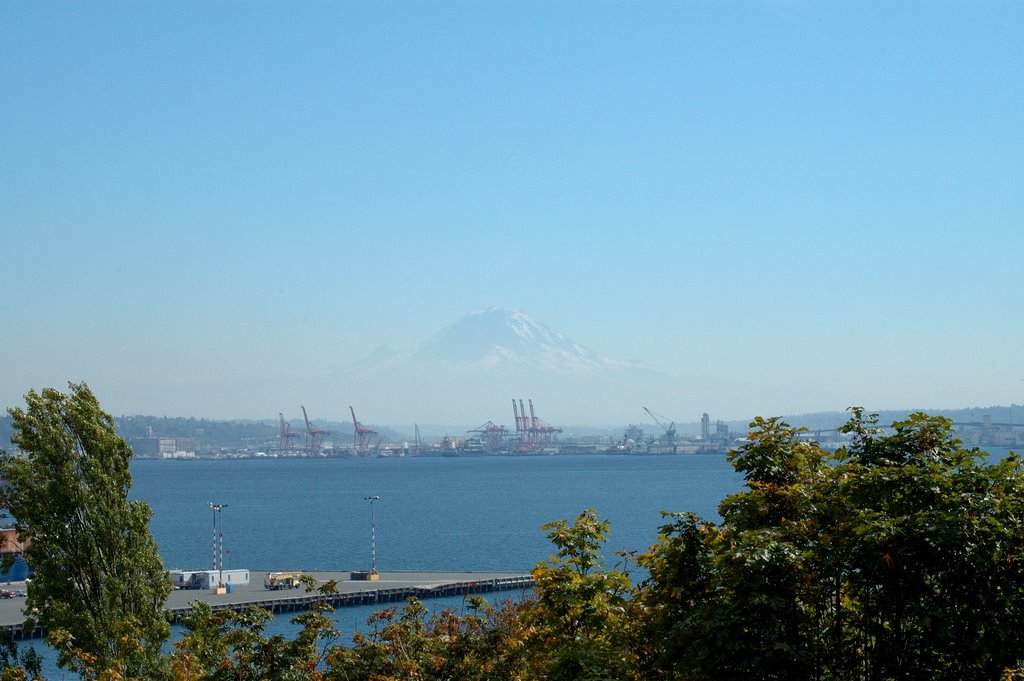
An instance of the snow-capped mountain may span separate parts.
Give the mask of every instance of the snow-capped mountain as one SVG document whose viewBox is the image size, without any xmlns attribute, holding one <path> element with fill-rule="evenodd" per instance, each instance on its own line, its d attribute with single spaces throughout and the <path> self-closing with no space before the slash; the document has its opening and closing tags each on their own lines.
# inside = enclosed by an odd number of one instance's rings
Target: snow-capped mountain
<svg viewBox="0 0 1024 681">
<path fill-rule="evenodd" d="M 467 429 L 490 420 L 514 430 L 513 400 L 531 400 L 541 418 L 556 425 L 605 425 L 647 421 L 641 405 L 650 405 L 665 414 L 697 420 L 708 403 L 704 396 L 726 392 L 713 378 L 669 374 L 641 363 L 608 359 L 520 311 L 486 307 L 470 313 L 418 344 L 406 340 L 397 328 L 388 332 L 396 348 L 382 345 L 359 360 L 347 362 L 331 370 L 296 375 L 252 376 L 229 386 L 215 380 L 201 386 L 200 394 L 212 405 L 232 403 L 273 406 L 290 418 L 297 418 L 300 405 L 308 406 L 312 420 L 347 421 L 351 404 L 366 424 L 456 424 Z M 166 390 L 181 389 L 171 384 Z"/>
<path fill-rule="evenodd" d="M 505 368 L 530 368 L 570 374 L 577 373 L 590 373 L 628 368 L 630 363 L 604 358 L 520 311 L 493 307 L 476 310 L 422 343 L 406 360 L 415 363 L 443 363 L 455 366 L 480 370 L 495 370 Z"/>
<path fill-rule="evenodd" d="M 328 383 L 347 393 L 372 416 L 375 408 L 389 415 L 389 419 L 441 423 L 449 422 L 480 423 L 492 418 L 497 423 L 511 423 L 508 399 L 534 399 L 538 408 L 550 422 L 613 423 L 639 417 L 627 416 L 645 403 L 666 404 L 676 400 L 678 380 L 643 364 L 606 358 L 523 312 L 501 308 L 484 308 L 471 312 L 405 352 L 381 346 L 366 357 L 331 374 Z"/>
</svg>

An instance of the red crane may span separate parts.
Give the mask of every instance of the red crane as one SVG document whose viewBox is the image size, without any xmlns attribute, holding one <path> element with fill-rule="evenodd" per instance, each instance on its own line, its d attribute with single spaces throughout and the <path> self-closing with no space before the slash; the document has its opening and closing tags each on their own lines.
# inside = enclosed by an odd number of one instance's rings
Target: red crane
<svg viewBox="0 0 1024 681">
<path fill-rule="evenodd" d="M 282 453 L 294 451 L 294 440 L 299 437 L 299 433 L 293 431 L 290 424 L 283 418 L 283 413 L 279 413 L 280 421 L 280 450 Z"/>
<path fill-rule="evenodd" d="M 525 440 L 527 430 L 524 424 L 524 420 L 521 416 L 515 399 L 513 397 L 512 404 L 514 413 L 516 429 L 517 439 L 521 441 L 521 442 Z"/>
<path fill-rule="evenodd" d="M 302 409 L 307 430 L 306 441 L 306 450 L 310 456 L 319 456 L 324 439 L 330 432 L 320 428 L 309 421 L 306 409 L 303 405 Z"/>
<path fill-rule="evenodd" d="M 480 433 L 486 437 L 483 438 L 489 450 L 493 451 L 501 448 L 506 434 L 508 433 L 508 429 L 503 426 L 498 425 L 490 421 L 474 429 L 467 431 L 470 432 Z"/>
<path fill-rule="evenodd" d="M 532 399 L 529 400 L 531 419 L 531 432 L 536 443 L 547 443 L 552 441 L 554 433 L 562 432 L 561 428 L 547 423 L 535 415 Z"/>
<path fill-rule="evenodd" d="M 531 398 L 529 402 L 529 415 L 522 400 L 512 399 L 513 407 L 516 423 L 516 431 L 520 450 L 527 450 L 534 449 L 552 441 L 554 433 L 562 432 L 561 428 L 547 423 L 536 416 Z"/>
<path fill-rule="evenodd" d="M 371 437 L 378 435 L 378 432 L 364 426 L 357 419 L 352 406 L 350 404 L 350 410 L 354 424 L 354 444 L 357 450 L 364 450 L 368 448 Z"/>
</svg>

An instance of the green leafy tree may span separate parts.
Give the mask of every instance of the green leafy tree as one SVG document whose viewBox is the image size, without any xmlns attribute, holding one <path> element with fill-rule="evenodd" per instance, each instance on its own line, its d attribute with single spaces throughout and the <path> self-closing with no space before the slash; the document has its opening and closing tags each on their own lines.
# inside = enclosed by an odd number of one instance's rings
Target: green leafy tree
<svg viewBox="0 0 1024 681">
<path fill-rule="evenodd" d="M 324 663 L 327 653 L 340 635 L 331 616 L 333 609 L 328 599 L 337 592 L 336 583 L 332 581 L 316 586 L 312 577 L 304 576 L 307 593 L 315 591 L 323 597 L 312 603 L 309 609 L 294 617 L 291 622 L 302 626 L 293 640 L 280 635 L 267 635 L 266 628 L 273 616 L 267 609 L 255 607 L 238 612 L 225 610 L 215 611 L 207 604 L 197 600 L 190 612 L 181 619 L 186 633 L 174 643 L 170 664 L 173 681 L 258 681 L 264 679 L 283 681 L 315 681 L 324 678 Z"/>
<path fill-rule="evenodd" d="M 609 522 L 599 519 L 593 510 L 586 510 L 571 523 L 561 520 L 543 526 L 558 552 L 547 561 L 538 564 L 532 573 L 536 583 L 536 600 L 524 615 L 524 621 L 529 628 L 533 656 L 543 666 L 538 678 L 574 680 L 623 679 L 631 675 L 635 661 L 630 613 L 631 580 L 627 571 L 616 569 L 606 569 L 601 554 L 609 529 Z"/>
<path fill-rule="evenodd" d="M 639 565 L 648 571 L 648 577 L 637 587 L 635 597 L 642 642 L 638 651 L 638 669 L 642 678 L 654 680 L 671 679 L 702 678 L 701 669 L 721 668 L 719 651 L 731 645 L 722 626 L 715 626 L 713 619 L 720 611 L 722 593 L 720 589 L 714 549 L 720 542 L 719 529 L 712 523 L 693 513 L 663 513 L 671 522 L 660 527 L 657 544 L 638 558 Z"/>
<path fill-rule="evenodd" d="M 462 615 L 449 609 L 428 617 L 422 603 L 413 597 L 403 609 L 387 608 L 370 617 L 371 632 L 353 634 L 353 646 L 337 646 L 329 650 L 324 678 L 331 681 L 476 681 L 521 680 L 543 678 L 531 673 L 531 660 L 525 645 L 526 633 L 520 617 L 529 604 L 521 602 L 506 602 L 500 607 L 493 607 L 480 596 L 467 596 Z"/>
<path fill-rule="evenodd" d="M 1024 470 L 1017 455 L 989 464 L 984 453 L 960 447 L 948 419 L 918 413 L 892 424 L 893 434 L 881 435 L 875 425 L 876 418 L 854 409 L 854 417 L 845 429 L 855 435 L 852 447 L 840 453 L 843 462 L 836 470 L 836 492 L 847 506 L 839 556 L 846 566 L 845 616 L 849 632 L 844 636 L 850 657 L 859 660 L 862 675 L 877 678 L 906 678 L 927 669 L 932 679 L 995 679 L 1003 669 L 1017 666 L 1024 651 Z"/>
<path fill-rule="evenodd" d="M 748 442 L 729 457 L 746 479 L 746 489 L 723 500 L 719 527 L 693 516 L 680 516 L 664 527 L 658 544 L 639 561 L 651 574 L 636 596 L 646 607 L 649 650 L 643 661 L 657 677 L 677 679 L 893 679 L 897 678 L 990 679 L 1019 666 L 1024 646 L 1024 471 L 1014 455 L 992 465 L 980 452 L 960 448 L 947 419 L 918 414 L 892 424 L 892 433 L 882 434 L 873 417 L 856 408 L 845 430 L 854 436 L 853 444 L 828 461 L 828 454 L 777 419 L 755 420 Z"/>
<path fill-rule="evenodd" d="M 807 640 L 813 630 L 807 605 L 816 581 L 808 579 L 808 551 L 813 542 L 814 486 L 826 473 L 823 451 L 799 438 L 799 432 L 780 420 L 758 418 L 746 444 L 728 455 L 732 463 L 744 476 L 747 489 L 724 500 L 719 509 L 724 521 L 718 527 L 694 514 L 674 514 L 672 523 L 661 527 L 658 545 L 639 559 L 650 575 L 639 591 L 638 600 L 647 607 L 646 638 L 652 644 L 644 660 L 650 677 L 718 679 L 812 679 L 813 660 Z"/>
<path fill-rule="evenodd" d="M 147 504 L 128 500 L 130 447 L 116 434 L 112 417 L 102 411 L 92 391 L 84 384 L 70 384 L 68 394 L 52 389 L 26 394 L 26 408 L 10 408 L 14 429 L 13 441 L 22 455 L 4 455 L 0 463 L 0 473 L 7 482 L 2 501 L 16 520 L 20 541 L 30 542 L 24 557 L 33 571 L 25 609 L 29 626 L 39 625 L 47 629 L 49 642 L 59 651 L 59 665 L 75 669 L 86 678 L 154 678 L 160 675 L 165 661 L 159 653 L 170 632 L 163 604 L 172 586 L 148 527 L 151 512 Z"/>
</svg>

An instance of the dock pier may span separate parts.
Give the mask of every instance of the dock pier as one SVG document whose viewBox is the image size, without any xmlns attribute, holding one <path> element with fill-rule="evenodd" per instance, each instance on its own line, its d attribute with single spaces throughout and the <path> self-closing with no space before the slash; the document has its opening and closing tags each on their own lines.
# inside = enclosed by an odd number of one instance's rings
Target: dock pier
<svg viewBox="0 0 1024 681">
<path fill-rule="evenodd" d="M 315 602 L 326 601 L 335 608 L 402 602 L 411 597 L 425 599 L 513 591 L 524 591 L 534 586 L 533 577 L 527 573 L 487 573 L 381 572 L 378 581 L 351 580 L 351 572 L 319 571 L 302 572 L 320 584 L 334 580 L 338 593 L 326 596 L 318 593 L 292 590 L 267 590 L 263 584 L 263 576 L 270 571 L 251 570 L 252 584 L 235 586 L 232 593 L 216 594 L 208 590 L 178 589 L 171 592 L 166 605 L 174 623 L 191 610 L 193 601 L 201 601 L 209 604 L 214 611 L 228 610 L 241 611 L 251 607 L 261 607 L 275 614 L 305 610 Z M 38 628 L 27 632 L 23 630 L 23 615 L 24 597 L 0 600 L 0 631 L 10 632 L 15 639 L 40 638 L 45 632 Z"/>
</svg>

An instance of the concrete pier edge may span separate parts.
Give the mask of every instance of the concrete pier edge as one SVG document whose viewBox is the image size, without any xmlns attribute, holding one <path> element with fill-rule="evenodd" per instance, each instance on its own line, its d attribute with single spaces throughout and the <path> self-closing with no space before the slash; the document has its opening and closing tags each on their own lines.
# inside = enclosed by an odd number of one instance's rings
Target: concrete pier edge
<svg viewBox="0 0 1024 681">
<path fill-rule="evenodd" d="M 335 608 L 403 602 L 412 597 L 423 599 L 526 590 L 533 587 L 534 581 L 529 573 L 381 572 L 379 581 L 355 581 L 350 578 L 351 572 L 319 571 L 303 572 L 321 584 L 331 580 L 337 583 L 338 593 L 325 596 L 314 591 L 295 594 L 290 591 L 270 591 L 263 588 L 263 576 L 269 572 L 286 572 L 282 570 L 263 571 L 251 570 L 253 583 L 236 589 L 233 593 L 218 595 L 208 591 L 190 590 L 174 590 L 165 605 L 174 624 L 192 608 L 192 603 L 198 600 L 210 604 L 214 611 L 228 610 L 239 611 L 252 607 L 261 607 L 275 614 L 307 610 L 313 603 L 325 601 Z M 43 637 L 46 632 L 38 627 L 31 631 L 24 631 L 23 598 L 0 600 L 0 632 L 8 632 L 17 640 Z"/>
</svg>

